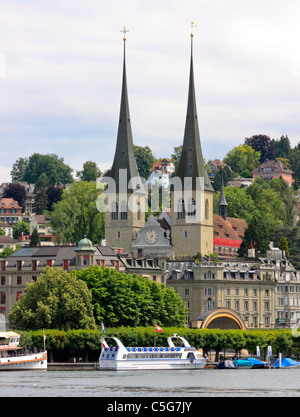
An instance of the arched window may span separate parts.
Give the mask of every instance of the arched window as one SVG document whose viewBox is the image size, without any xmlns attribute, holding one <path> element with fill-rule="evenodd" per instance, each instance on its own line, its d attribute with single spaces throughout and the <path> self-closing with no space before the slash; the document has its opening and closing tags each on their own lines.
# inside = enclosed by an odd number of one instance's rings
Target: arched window
<svg viewBox="0 0 300 417">
<path fill-rule="evenodd" d="M 120 207 L 120 216 L 121 220 L 127 220 L 128 215 L 127 212 L 127 205 L 126 201 L 122 201 Z"/>
<path fill-rule="evenodd" d="M 208 219 L 209 219 L 209 204 L 208 199 L 206 199 L 205 204 L 205 218 Z"/>
<path fill-rule="evenodd" d="M 196 207 L 195 200 L 192 198 L 190 198 L 188 202 L 188 214 L 187 212 L 188 217 L 195 217 L 196 215 Z"/>
<path fill-rule="evenodd" d="M 184 200 L 180 199 L 178 202 L 177 207 L 177 218 L 180 219 L 185 219 L 185 213 Z"/>
<path fill-rule="evenodd" d="M 141 206 L 139 201 L 137 204 L 137 220 L 141 220 Z"/>
<path fill-rule="evenodd" d="M 118 204 L 117 202 L 113 202 L 111 208 L 111 220 L 118 220 Z"/>
</svg>

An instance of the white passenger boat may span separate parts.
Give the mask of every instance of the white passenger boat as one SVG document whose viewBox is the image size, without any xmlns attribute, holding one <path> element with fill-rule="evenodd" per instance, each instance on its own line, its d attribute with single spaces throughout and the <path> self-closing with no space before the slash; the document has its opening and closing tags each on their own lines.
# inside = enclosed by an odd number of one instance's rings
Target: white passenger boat
<svg viewBox="0 0 300 417">
<path fill-rule="evenodd" d="M 0 371 L 17 370 L 47 370 L 47 354 L 46 349 L 42 352 L 30 354 L 23 354 L 23 348 L 19 346 L 19 341 L 20 335 L 14 332 L 0 332 Z"/>
<path fill-rule="evenodd" d="M 168 347 L 125 347 L 119 339 L 115 337 L 110 337 L 116 342 L 114 347 L 108 345 L 105 338 L 101 337 L 102 348 L 99 360 L 100 370 L 170 370 L 193 369 L 202 369 L 206 365 L 207 361 L 195 347 L 191 347 L 187 340 L 175 334 L 168 338 Z M 175 345 L 173 339 L 181 340 L 182 346 Z"/>
</svg>

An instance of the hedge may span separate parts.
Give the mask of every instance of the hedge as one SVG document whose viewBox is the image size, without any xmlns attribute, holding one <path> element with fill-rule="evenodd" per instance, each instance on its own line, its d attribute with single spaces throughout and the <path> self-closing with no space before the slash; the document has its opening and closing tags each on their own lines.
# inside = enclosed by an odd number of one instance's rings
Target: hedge
<svg viewBox="0 0 300 417">
<path fill-rule="evenodd" d="M 186 338 L 190 344 L 198 349 L 202 348 L 206 354 L 211 350 L 218 352 L 223 352 L 230 349 L 238 353 L 243 349 L 247 349 L 250 354 L 254 355 L 256 351 L 256 346 L 259 346 L 262 354 L 266 354 L 268 344 L 272 346 L 273 354 L 280 352 L 287 356 L 293 355 L 298 356 L 300 352 L 300 337 L 293 337 L 291 330 L 287 329 L 281 330 L 230 330 L 208 329 L 170 328 L 164 328 L 162 333 L 154 333 L 154 327 L 118 327 L 118 328 L 106 328 L 106 337 L 114 336 L 120 339 L 125 346 L 138 346 L 143 347 L 154 346 L 154 337 L 156 337 L 156 346 L 167 346 L 167 338 L 175 333 Z M 46 346 L 50 362 L 65 362 L 71 360 L 81 360 L 87 362 L 97 362 L 101 351 L 101 330 L 71 330 L 67 331 L 55 330 L 45 330 L 46 340 Z M 21 334 L 20 345 L 29 350 L 36 348 L 39 350 L 43 350 L 43 331 L 21 331 L 15 330 Z"/>
</svg>

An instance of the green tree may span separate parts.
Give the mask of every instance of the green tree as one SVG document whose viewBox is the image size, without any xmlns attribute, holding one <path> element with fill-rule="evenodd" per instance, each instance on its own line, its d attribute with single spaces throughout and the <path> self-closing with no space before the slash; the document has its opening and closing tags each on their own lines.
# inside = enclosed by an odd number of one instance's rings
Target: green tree
<svg viewBox="0 0 300 417">
<path fill-rule="evenodd" d="M 136 159 L 137 165 L 139 171 L 140 177 L 145 179 L 146 180 L 147 180 L 150 174 L 150 170 L 156 160 L 151 150 L 148 146 L 143 147 L 134 145 L 134 154 Z"/>
<path fill-rule="evenodd" d="M 64 159 L 57 156 L 58 155 L 52 154 L 43 155 L 35 153 L 28 158 L 22 180 L 27 182 L 31 184 L 36 184 L 41 175 L 45 173 L 47 180 L 47 185 L 54 184 L 52 183 L 61 184 L 72 183 L 73 181 L 72 174 L 71 176 L 73 170 L 68 165 L 64 163 Z"/>
<path fill-rule="evenodd" d="M 36 214 L 43 214 L 44 211 L 47 210 L 48 206 L 48 194 L 47 196 L 48 181 L 47 177 L 45 173 L 42 173 L 38 179 L 36 183 L 34 193 L 35 191 L 35 199 L 34 203 L 33 208 Z"/>
<path fill-rule="evenodd" d="M 122 273 L 110 268 L 102 268 L 95 266 L 94 266 L 74 272 L 78 278 L 84 280 L 92 292 L 95 317 L 96 323 L 100 324 L 103 320 L 109 327 L 118 326 L 153 326 L 155 320 L 163 326 L 179 326 L 184 324 L 187 316 L 187 310 L 182 300 L 176 292 L 171 288 L 157 282 L 153 282 L 144 277 Z"/>
<path fill-rule="evenodd" d="M 10 173 L 11 177 L 13 182 L 24 181 L 24 176 L 26 168 L 28 164 L 28 158 L 19 158 L 13 165 L 12 169 Z"/>
<path fill-rule="evenodd" d="M 244 176 L 242 175 L 245 170 L 250 171 L 250 172 L 256 168 L 260 165 L 260 159 L 261 153 L 253 149 L 250 145 L 244 144 L 233 148 L 231 151 L 229 151 L 223 161 L 229 166 L 234 173 Z"/>
<path fill-rule="evenodd" d="M 37 228 L 34 228 L 33 232 L 32 233 L 31 240 L 29 246 L 31 247 L 35 247 L 40 245 L 40 238 L 38 233 Z"/>
<path fill-rule="evenodd" d="M 222 186 L 222 177 L 223 179 L 224 186 L 225 188 L 230 180 L 231 182 L 234 178 L 234 174 L 232 170 L 226 165 L 216 173 L 216 174 L 213 181 L 213 186 L 215 191 L 220 191 Z"/>
<path fill-rule="evenodd" d="M 81 171 L 77 171 L 76 175 L 83 181 L 88 181 L 86 182 L 92 181 L 96 181 L 98 177 L 102 176 L 101 175 L 101 172 L 96 163 L 91 161 L 86 161 L 83 165 L 83 170 Z"/>
<path fill-rule="evenodd" d="M 286 255 L 288 255 L 288 242 L 285 236 L 282 236 L 280 239 L 279 248 L 280 250 L 285 251 Z"/>
<path fill-rule="evenodd" d="M 92 295 L 84 282 L 76 277 L 73 273 L 69 273 L 59 268 L 54 270 L 48 266 L 40 276 L 37 282 L 33 282 L 27 285 L 22 296 L 13 306 L 9 314 L 9 319 L 10 327 L 24 330 L 44 328 L 65 330 L 74 329 L 91 329 L 95 328 L 95 322 L 93 316 Z"/>
<path fill-rule="evenodd" d="M 29 224 L 23 221 L 19 221 L 13 228 L 13 238 L 16 239 L 23 234 L 24 235 L 29 235 L 30 233 L 30 229 Z"/>
<path fill-rule="evenodd" d="M 99 243 L 104 236 L 104 214 L 99 212 L 96 205 L 97 198 L 101 192 L 94 183 L 82 181 L 72 185 L 69 190 L 64 190 L 61 201 L 53 205 L 53 210 L 51 214 L 52 220 L 52 227 L 56 232 L 56 236 L 58 243 L 77 243 L 86 235 L 94 244 Z"/>
<path fill-rule="evenodd" d="M 261 254 L 265 254 L 269 247 L 270 241 L 269 235 L 269 231 L 265 223 L 263 215 L 257 215 L 252 217 L 245 232 L 241 245 L 238 251 L 238 256 L 243 256 L 247 255 L 248 249 L 255 249 L 256 253 L 261 251 Z"/>
</svg>

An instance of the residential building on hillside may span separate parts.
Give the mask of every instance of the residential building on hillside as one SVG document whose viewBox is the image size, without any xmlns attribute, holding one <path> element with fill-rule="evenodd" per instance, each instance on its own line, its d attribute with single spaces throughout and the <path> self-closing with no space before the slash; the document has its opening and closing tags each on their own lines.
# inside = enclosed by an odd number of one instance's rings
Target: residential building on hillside
<svg viewBox="0 0 300 417">
<path fill-rule="evenodd" d="M 17 201 L 16 201 L 12 198 L 1 198 L 0 201 L 0 220 L 1 222 L 13 224 L 18 222 L 22 220 L 23 216 L 22 213 L 22 209 L 19 205 Z"/>
<path fill-rule="evenodd" d="M 151 173 L 147 181 L 148 186 L 156 184 L 164 188 L 168 188 L 169 186 L 171 177 L 175 171 L 175 167 L 171 159 L 165 158 L 161 161 L 156 161 L 153 165 L 151 169 Z"/>
<path fill-rule="evenodd" d="M 4 249 L 7 248 L 14 250 L 16 250 L 16 249 L 18 242 L 18 241 L 14 239 L 10 236 L 4 235 L 0 235 L 0 253 L 3 252 Z"/>
<path fill-rule="evenodd" d="M 253 178 L 261 178 L 266 181 L 281 177 L 290 185 L 294 184 L 293 172 L 282 163 L 278 158 L 274 160 L 265 160 L 259 167 L 255 169 L 252 173 Z"/>
</svg>

